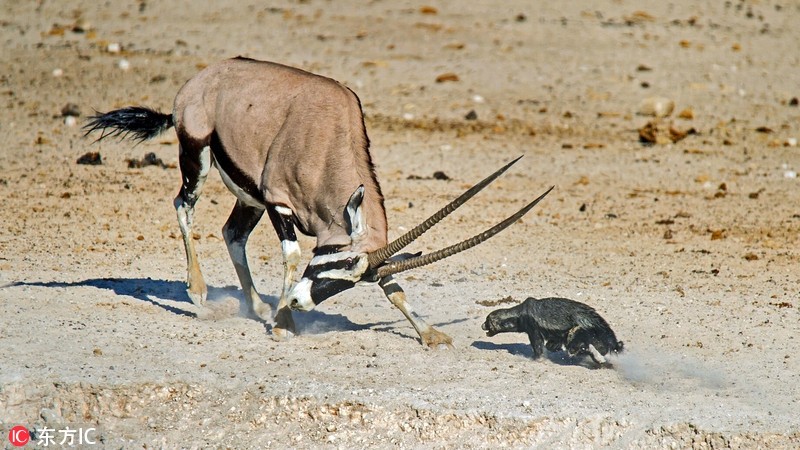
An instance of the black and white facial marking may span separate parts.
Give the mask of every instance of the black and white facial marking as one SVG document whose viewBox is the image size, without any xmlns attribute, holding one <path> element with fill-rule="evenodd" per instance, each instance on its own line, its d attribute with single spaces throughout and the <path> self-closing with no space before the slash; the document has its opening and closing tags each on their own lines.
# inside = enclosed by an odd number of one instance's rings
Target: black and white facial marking
<svg viewBox="0 0 800 450">
<path fill-rule="evenodd" d="M 289 294 L 289 303 L 291 308 L 296 310 L 307 311 L 312 309 L 318 304 L 334 295 L 353 287 L 359 282 L 366 281 L 364 276 L 369 268 L 368 257 L 366 253 L 362 253 L 346 251 L 327 253 L 323 250 L 322 254 L 316 254 L 306 268 L 301 279 L 292 289 Z"/>
<path fill-rule="evenodd" d="M 295 310 L 308 311 L 312 309 L 318 304 L 334 295 L 353 287 L 358 283 L 364 281 L 378 281 L 367 276 L 370 271 L 368 253 L 345 251 L 338 247 L 322 246 L 315 249 L 315 255 L 306 268 L 300 281 L 291 289 L 288 299 L 290 307 Z M 361 209 L 364 193 L 364 185 L 357 188 L 350 198 L 343 213 L 351 241 L 350 249 L 355 245 L 365 236 L 367 228 L 366 219 Z"/>
</svg>

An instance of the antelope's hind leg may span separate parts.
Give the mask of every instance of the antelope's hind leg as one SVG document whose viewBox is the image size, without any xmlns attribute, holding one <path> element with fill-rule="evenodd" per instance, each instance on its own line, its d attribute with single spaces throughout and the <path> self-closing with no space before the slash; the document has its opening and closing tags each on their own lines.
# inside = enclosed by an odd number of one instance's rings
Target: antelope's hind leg
<svg viewBox="0 0 800 450">
<path fill-rule="evenodd" d="M 238 199 L 233 210 L 223 228 L 223 235 L 232 261 L 248 305 L 248 313 L 263 320 L 268 320 L 271 316 L 271 308 L 269 304 L 263 302 L 254 286 L 246 254 L 246 245 L 250 234 L 263 215 L 264 210 L 260 208 L 249 206 Z"/>
<path fill-rule="evenodd" d="M 270 205 L 267 210 L 269 216 L 281 242 L 281 246 L 283 258 L 284 276 L 283 283 L 274 325 L 272 330 L 273 336 L 277 340 L 284 340 L 295 334 L 295 325 L 288 302 L 288 297 L 301 257 L 301 252 L 292 221 L 293 212 L 289 208 L 277 205 Z"/>
<path fill-rule="evenodd" d="M 194 208 L 200 196 L 202 188 L 211 166 L 210 147 L 182 141 L 179 146 L 179 162 L 182 178 L 182 186 L 173 203 L 177 213 L 178 221 L 184 244 L 187 262 L 187 293 L 194 305 L 201 306 L 205 303 L 207 295 L 207 287 L 201 272 L 193 240 L 192 225 L 194 213 Z"/>
<path fill-rule="evenodd" d="M 379 284 L 389 301 L 402 312 L 412 325 L 419 335 L 422 343 L 431 348 L 445 347 L 452 348 L 452 338 L 446 334 L 437 330 L 428 324 L 414 312 L 409 303 L 407 302 L 405 293 L 402 289 L 390 275 L 379 280 Z"/>
</svg>

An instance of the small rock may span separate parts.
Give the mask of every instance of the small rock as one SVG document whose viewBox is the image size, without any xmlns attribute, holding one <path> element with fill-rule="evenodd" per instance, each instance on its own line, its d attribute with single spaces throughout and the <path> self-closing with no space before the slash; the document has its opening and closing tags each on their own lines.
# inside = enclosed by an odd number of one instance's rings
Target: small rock
<svg viewBox="0 0 800 450">
<path fill-rule="evenodd" d="M 79 19 L 72 25 L 71 31 L 75 33 L 84 33 L 90 31 L 92 27 L 91 23 L 84 19 Z"/>
<path fill-rule="evenodd" d="M 76 164 L 89 165 L 102 165 L 102 158 L 99 152 L 89 152 L 79 157 Z"/>
<path fill-rule="evenodd" d="M 797 172 L 792 170 L 788 170 L 784 172 L 784 178 L 790 179 L 794 179 L 797 178 Z"/>
<path fill-rule="evenodd" d="M 56 77 L 60 77 L 63 76 L 64 72 L 62 69 L 58 68 L 57 68 L 52 71 L 52 76 Z"/>
<path fill-rule="evenodd" d="M 458 82 L 460 79 L 457 74 L 450 72 L 446 73 L 444 73 L 437 76 L 435 81 L 438 83 L 451 82 Z"/>
<path fill-rule="evenodd" d="M 74 103 L 68 103 L 62 107 L 61 111 L 61 115 L 65 117 L 68 116 L 72 116 L 76 117 L 80 116 L 80 110 L 78 105 Z"/>
<path fill-rule="evenodd" d="M 435 171 L 433 174 L 433 178 L 437 180 L 450 180 L 451 178 L 442 171 Z"/>
<path fill-rule="evenodd" d="M 798 106 L 800 103 L 800 102 L 797 97 L 794 97 L 789 100 L 788 105 L 792 107 L 798 107 Z"/>
<path fill-rule="evenodd" d="M 164 168 L 168 168 L 168 165 L 165 164 L 162 159 L 158 158 L 154 152 L 148 152 L 141 160 L 131 159 L 127 159 L 129 169 L 130 168 L 140 168 L 148 166 L 158 166 Z"/>
<path fill-rule="evenodd" d="M 121 52 L 121 45 L 118 43 L 109 43 L 106 48 L 106 49 L 108 53 L 117 54 Z"/>
<path fill-rule="evenodd" d="M 72 127 L 76 125 L 77 123 L 77 119 L 75 116 L 69 115 L 64 118 L 64 124 L 67 126 Z"/>
<path fill-rule="evenodd" d="M 475 110 L 471 110 L 465 115 L 465 119 L 471 121 L 479 119 Z"/>
<path fill-rule="evenodd" d="M 797 138 L 787 138 L 784 144 L 785 146 L 790 147 L 796 147 L 798 143 L 798 142 Z"/>
<path fill-rule="evenodd" d="M 117 65 L 119 69 L 123 70 L 127 70 L 130 68 L 130 64 L 128 60 L 124 59 L 121 59 L 118 63 Z"/>
<path fill-rule="evenodd" d="M 675 105 L 672 100 L 662 97 L 650 97 L 642 100 L 638 112 L 641 115 L 657 117 L 667 117 L 673 112 Z"/>
</svg>

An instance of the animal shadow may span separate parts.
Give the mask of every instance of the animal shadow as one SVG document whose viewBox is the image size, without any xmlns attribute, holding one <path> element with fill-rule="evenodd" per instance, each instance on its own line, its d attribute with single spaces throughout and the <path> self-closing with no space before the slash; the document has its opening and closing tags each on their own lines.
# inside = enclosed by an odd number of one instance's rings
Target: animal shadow
<svg viewBox="0 0 800 450">
<path fill-rule="evenodd" d="M 542 357 L 555 364 L 561 366 L 578 366 L 590 369 L 596 369 L 610 367 L 609 365 L 603 366 L 596 363 L 589 358 L 579 355 L 571 356 L 565 351 L 552 352 L 545 350 Z M 516 356 L 522 356 L 533 361 L 533 352 L 531 346 L 523 343 L 511 344 L 497 344 L 492 342 L 482 341 L 474 341 L 471 346 L 479 350 L 504 351 Z"/>
<path fill-rule="evenodd" d="M 192 305 L 191 301 L 186 292 L 185 283 L 180 281 L 174 281 L 153 279 L 149 278 L 97 278 L 71 282 L 29 282 L 21 281 L 8 284 L 4 287 L 30 286 L 52 288 L 95 287 L 94 288 L 111 291 L 117 295 L 132 297 L 138 300 L 158 306 L 171 313 L 191 317 L 197 317 L 197 314 L 186 308 Z M 209 297 L 221 296 L 231 291 L 233 287 L 217 288 L 209 287 Z"/>
<path fill-rule="evenodd" d="M 195 318 L 209 318 L 204 312 L 199 313 L 186 292 L 186 284 L 182 281 L 164 280 L 148 278 L 97 278 L 71 282 L 31 282 L 19 281 L 2 286 L 2 288 L 25 286 L 56 288 L 91 287 L 112 292 L 116 295 L 130 297 L 159 307 L 173 314 Z M 292 314 L 299 334 L 322 334 L 334 331 L 361 330 L 389 324 L 383 322 L 363 324 L 354 323 L 342 314 L 328 314 L 316 310 L 308 312 Z M 250 318 L 261 322 L 267 331 L 271 332 L 272 324 L 261 319 L 254 318 L 247 312 L 248 308 L 240 289 L 236 286 L 230 285 L 222 287 L 208 286 L 208 295 L 207 308 L 215 308 L 216 299 L 233 298 L 238 301 L 238 316 Z M 275 309 L 278 301 L 278 297 L 261 295 L 263 299 Z M 230 313 L 219 318 L 231 317 Z"/>
</svg>

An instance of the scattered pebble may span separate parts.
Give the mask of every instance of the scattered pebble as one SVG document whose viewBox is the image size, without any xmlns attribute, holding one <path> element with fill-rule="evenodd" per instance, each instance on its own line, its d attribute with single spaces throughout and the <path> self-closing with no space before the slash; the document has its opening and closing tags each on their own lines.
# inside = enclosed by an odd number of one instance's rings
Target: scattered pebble
<svg viewBox="0 0 800 450">
<path fill-rule="evenodd" d="M 162 168 L 169 168 L 169 165 L 165 164 L 162 159 L 158 158 L 154 152 L 148 152 L 141 160 L 133 159 L 127 159 L 128 164 L 128 168 L 140 168 L 150 166 L 158 166 Z"/>
<path fill-rule="evenodd" d="M 67 126 L 72 127 L 76 125 L 77 124 L 77 120 L 76 116 L 70 115 L 64 117 L 64 124 Z"/>
<path fill-rule="evenodd" d="M 130 64 L 129 61 L 125 59 L 121 59 L 117 64 L 119 69 L 123 70 L 127 70 L 130 68 Z"/>
<path fill-rule="evenodd" d="M 77 164 L 86 165 L 102 165 L 102 158 L 99 152 L 88 152 L 83 155 L 77 159 Z"/>
<path fill-rule="evenodd" d="M 117 54 L 121 52 L 121 45 L 118 43 L 109 43 L 106 49 L 108 53 Z"/>
<path fill-rule="evenodd" d="M 52 75 L 55 77 L 59 77 L 63 76 L 64 72 L 62 69 L 58 68 L 57 68 L 52 71 Z"/>
<path fill-rule="evenodd" d="M 798 143 L 798 142 L 797 138 L 787 138 L 784 145 L 788 147 L 796 147 Z"/>
<path fill-rule="evenodd" d="M 650 97 L 642 100 L 638 112 L 641 115 L 659 117 L 667 117 L 672 113 L 675 107 L 674 101 L 663 97 Z"/>
<path fill-rule="evenodd" d="M 655 121 L 650 121 L 638 130 L 639 137 L 639 141 L 644 144 L 651 145 L 655 144 L 664 145 L 662 144 L 676 143 L 691 135 L 698 133 L 693 127 L 686 130 L 679 130 L 671 125 L 667 127 L 661 126 Z"/>
<path fill-rule="evenodd" d="M 404 120 L 409 120 L 409 121 L 414 119 L 414 115 L 411 113 L 407 113 L 409 112 L 405 113 L 402 116 Z"/>
<path fill-rule="evenodd" d="M 476 114 L 475 110 L 470 110 L 465 116 L 465 120 L 470 120 L 470 121 L 479 119 L 478 118 L 477 113 Z"/>
<path fill-rule="evenodd" d="M 792 170 L 788 170 L 784 172 L 784 178 L 790 179 L 794 179 L 797 178 L 797 172 Z"/>
<path fill-rule="evenodd" d="M 68 103 L 63 106 L 60 112 L 63 117 L 71 116 L 78 117 L 80 116 L 80 109 L 78 105 L 74 103 Z"/>
<path fill-rule="evenodd" d="M 439 74 L 441 75 L 437 76 L 435 81 L 438 83 L 451 82 L 458 82 L 460 79 L 458 75 L 454 73 L 450 72 L 446 72 L 448 73 Z"/>
<path fill-rule="evenodd" d="M 473 102 L 481 104 L 484 103 L 485 99 L 481 95 L 475 94 L 474 96 L 473 94 L 472 100 Z"/>
<path fill-rule="evenodd" d="M 446 181 L 451 179 L 445 172 L 441 171 L 435 171 L 431 177 L 425 177 L 417 175 L 412 174 L 407 177 L 408 180 L 430 180 L 432 179 L 437 180 L 441 180 Z"/>
</svg>

